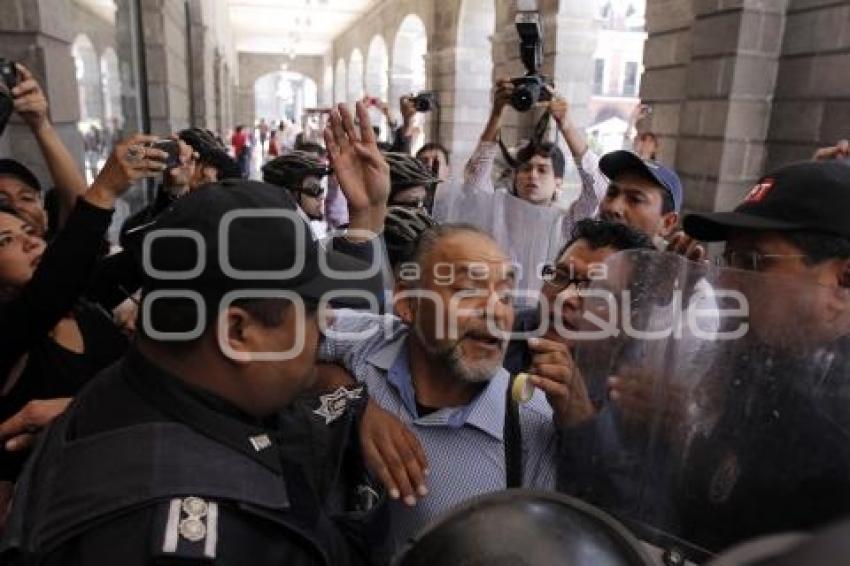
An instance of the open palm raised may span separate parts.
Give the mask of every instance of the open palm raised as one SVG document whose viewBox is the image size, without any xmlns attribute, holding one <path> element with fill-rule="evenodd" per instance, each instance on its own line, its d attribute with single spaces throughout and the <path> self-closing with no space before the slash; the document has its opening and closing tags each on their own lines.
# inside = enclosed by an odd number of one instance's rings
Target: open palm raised
<svg viewBox="0 0 850 566">
<path fill-rule="evenodd" d="M 346 105 L 340 104 L 337 109 L 331 111 L 329 125 L 325 130 L 324 136 L 332 167 L 342 191 L 347 198 L 350 213 L 364 213 L 385 207 L 390 188 L 389 166 L 379 150 L 366 108 L 361 102 L 356 102 L 356 110 L 359 122 L 359 135 L 356 129 L 350 113 Z"/>
</svg>

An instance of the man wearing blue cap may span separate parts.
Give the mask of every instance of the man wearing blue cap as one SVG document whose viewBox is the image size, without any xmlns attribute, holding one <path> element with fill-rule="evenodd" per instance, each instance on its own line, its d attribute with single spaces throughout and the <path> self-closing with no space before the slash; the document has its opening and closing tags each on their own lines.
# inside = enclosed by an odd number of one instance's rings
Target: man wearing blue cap
<svg viewBox="0 0 850 566">
<path fill-rule="evenodd" d="M 621 150 L 607 154 L 600 159 L 599 168 L 610 181 L 607 193 L 600 204 L 599 215 L 601 219 L 625 224 L 646 234 L 652 238 L 669 238 L 678 224 L 683 198 L 682 182 L 674 171 L 655 161 L 644 160 L 630 151 Z"/>
</svg>

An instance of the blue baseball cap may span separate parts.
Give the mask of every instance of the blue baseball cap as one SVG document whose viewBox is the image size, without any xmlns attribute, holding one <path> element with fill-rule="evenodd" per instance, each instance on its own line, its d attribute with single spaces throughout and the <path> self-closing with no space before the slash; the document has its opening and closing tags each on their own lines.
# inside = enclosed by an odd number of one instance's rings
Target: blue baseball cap
<svg viewBox="0 0 850 566">
<path fill-rule="evenodd" d="M 633 152 L 624 150 L 619 150 L 604 155 L 599 162 L 599 169 L 611 180 L 624 173 L 631 172 L 639 174 L 656 183 L 667 191 L 672 197 L 674 208 L 677 213 L 681 211 L 683 196 L 683 190 L 681 181 L 676 173 L 671 169 L 657 162 L 649 160 L 643 160 Z"/>
</svg>

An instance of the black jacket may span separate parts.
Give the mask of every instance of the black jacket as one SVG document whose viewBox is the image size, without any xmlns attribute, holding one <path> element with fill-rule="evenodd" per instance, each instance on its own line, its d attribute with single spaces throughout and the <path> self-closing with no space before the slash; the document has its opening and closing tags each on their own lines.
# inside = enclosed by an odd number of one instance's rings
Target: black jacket
<svg viewBox="0 0 850 566">
<path fill-rule="evenodd" d="M 223 400 L 193 388 L 155 366 L 137 351 L 131 351 L 126 358 L 100 375 L 49 430 L 20 481 L 12 514 L 0 548 L 0 563 L 15 565 L 48 565 L 119 564 L 129 566 L 202 562 L 230 565 L 347 565 L 355 562 L 343 534 L 325 512 L 300 466 L 286 459 L 278 417 L 260 421 L 247 416 Z"/>
</svg>

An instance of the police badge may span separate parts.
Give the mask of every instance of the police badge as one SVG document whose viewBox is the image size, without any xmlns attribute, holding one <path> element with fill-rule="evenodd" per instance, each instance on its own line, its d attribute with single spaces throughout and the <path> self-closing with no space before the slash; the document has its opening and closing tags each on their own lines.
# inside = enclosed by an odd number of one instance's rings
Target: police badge
<svg viewBox="0 0 850 566">
<path fill-rule="evenodd" d="M 323 395 L 319 397 L 320 405 L 313 413 L 324 418 L 327 426 L 343 415 L 350 401 L 356 400 L 361 398 L 363 391 L 363 386 L 349 390 L 342 386 L 332 393 Z"/>
</svg>

